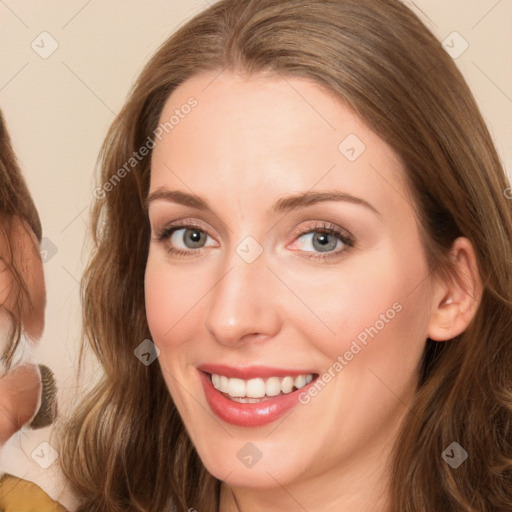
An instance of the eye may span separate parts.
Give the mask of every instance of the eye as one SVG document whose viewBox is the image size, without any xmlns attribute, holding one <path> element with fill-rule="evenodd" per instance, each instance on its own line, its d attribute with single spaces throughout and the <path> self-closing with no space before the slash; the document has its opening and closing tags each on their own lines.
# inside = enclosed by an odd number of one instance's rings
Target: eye
<svg viewBox="0 0 512 512">
<path fill-rule="evenodd" d="M 301 250 L 307 250 L 304 246 L 311 245 L 315 251 L 316 250 L 320 252 L 328 252 L 336 249 L 340 241 L 335 235 L 331 233 L 327 233 L 316 231 L 301 236 L 306 241 L 302 243 Z"/>
<path fill-rule="evenodd" d="M 355 245 L 354 239 L 351 235 L 343 233 L 339 228 L 334 225 L 324 222 L 311 227 L 306 231 L 302 230 L 297 236 L 296 246 L 299 250 L 310 254 L 305 258 L 315 258 L 324 259 L 337 256 L 346 251 Z"/>
<path fill-rule="evenodd" d="M 316 258 L 325 260 L 329 258 L 340 256 L 356 244 L 353 236 L 344 232 L 336 226 L 325 222 L 321 222 L 309 227 L 308 230 L 301 230 L 296 235 L 295 248 L 300 252 L 309 254 L 304 258 Z M 183 221 L 178 225 L 165 226 L 157 235 L 158 241 L 164 243 L 169 253 L 178 256 L 193 256 L 202 254 L 207 247 L 216 246 L 216 242 L 199 225 Z"/>
<path fill-rule="evenodd" d="M 194 249 L 201 248 L 204 244 L 206 240 L 207 236 L 204 232 L 198 229 L 192 228 L 175 229 L 170 237 L 170 242 L 175 245 L 179 246 L 180 242 L 184 244 L 186 248 L 190 249 Z"/>
<path fill-rule="evenodd" d="M 167 252 L 181 256 L 189 256 L 195 253 L 199 253 L 206 247 L 215 245 L 215 242 L 207 244 L 208 239 L 214 240 L 200 227 L 193 224 L 187 224 L 183 223 L 179 225 L 168 226 L 158 233 L 157 237 L 160 242 L 164 242 L 167 246 Z"/>
</svg>

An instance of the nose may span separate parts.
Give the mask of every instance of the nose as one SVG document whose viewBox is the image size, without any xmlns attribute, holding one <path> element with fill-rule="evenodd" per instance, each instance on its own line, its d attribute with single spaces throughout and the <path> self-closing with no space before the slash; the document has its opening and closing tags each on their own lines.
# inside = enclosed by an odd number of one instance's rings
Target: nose
<svg viewBox="0 0 512 512">
<path fill-rule="evenodd" d="M 205 319 L 205 326 L 218 343 L 232 347 L 246 343 L 251 340 L 261 340 L 275 336 L 282 326 L 281 309 L 279 305 L 279 282 L 268 268 L 263 253 L 255 261 L 248 263 L 234 251 L 232 255 L 227 262 L 223 272 L 216 283 L 210 294 L 209 304 Z"/>
</svg>

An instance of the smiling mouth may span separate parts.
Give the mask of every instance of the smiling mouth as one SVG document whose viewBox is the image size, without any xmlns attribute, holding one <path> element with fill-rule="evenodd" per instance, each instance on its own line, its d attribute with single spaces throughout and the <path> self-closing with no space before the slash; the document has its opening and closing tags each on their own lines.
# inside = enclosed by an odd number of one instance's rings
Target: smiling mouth
<svg viewBox="0 0 512 512">
<path fill-rule="evenodd" d="M 314 380 L 319 375 L 312 373 L 304 374 L 296 376 L 289 376 L 279 377 L 275 376 L 267 378 L 254 378 L 246 380 L 238 378 L 230 378 L 224 375 L 207 373 L 214 388 L 218 390 L 224 397 L 232 401 L 240 403 L 257 403 L 269 400 L 280 395 L 288 395 L 300 389 Z"/>
</svg>

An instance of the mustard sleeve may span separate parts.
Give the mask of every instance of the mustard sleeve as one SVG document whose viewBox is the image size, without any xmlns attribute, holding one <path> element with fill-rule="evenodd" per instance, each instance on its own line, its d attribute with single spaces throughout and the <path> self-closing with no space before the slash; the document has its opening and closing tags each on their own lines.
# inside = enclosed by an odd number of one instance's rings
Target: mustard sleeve
<svg viewBox="0 0 512 512">
<path fill-rule="evenodd" d="M 53 500 L 38 486 L 32 482 L 20 479 L 10 475 L 4 475 L 0 481 L 0 512 L 67 512 L 65 508 L 57 502 Z"/>
</svg>

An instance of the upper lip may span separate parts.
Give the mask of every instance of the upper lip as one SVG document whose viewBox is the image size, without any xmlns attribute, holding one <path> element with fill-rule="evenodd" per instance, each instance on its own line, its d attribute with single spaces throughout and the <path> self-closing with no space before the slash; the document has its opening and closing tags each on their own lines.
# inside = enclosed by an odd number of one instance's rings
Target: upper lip
<svg viewBox="0 0 512 512">
<path fill-rule="evenodd" d="M 237 367 L 218 364 L 204 364 L 196 367 L 201 371 L 211 374 L 216 374 L 225 376 L 229 378 L 238 378 L 244 380 L 248 380 L 254 378 L 266 378 L 275 376 L 277 377 L 294 376 L 311 374 L 316 375 L 316 372 L 309 370 L 299 370 L 262 366 L 257 366 Z"/>
</svg>

